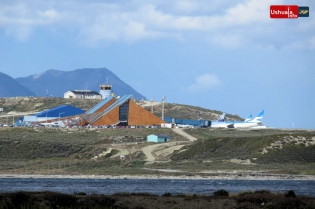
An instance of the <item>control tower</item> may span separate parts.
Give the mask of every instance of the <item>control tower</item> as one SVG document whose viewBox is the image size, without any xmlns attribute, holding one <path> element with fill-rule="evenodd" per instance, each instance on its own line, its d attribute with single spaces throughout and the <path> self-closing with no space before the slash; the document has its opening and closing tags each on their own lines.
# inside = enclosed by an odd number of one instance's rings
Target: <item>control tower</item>
<svg viewBox="0 0 315 209">
<path fill-rule="evenodd" d="M 108 84 L 108 77 L 107 80 L 106 84 L 101 84 L 100 87 L 101 91 L 100 89 L 100 93 L 102 97 L 102 99 L 106 99 L 107 97 L 111 96 L 112 93 L 111 88 L 112 90 L 112 85 Z"/>
</svg>

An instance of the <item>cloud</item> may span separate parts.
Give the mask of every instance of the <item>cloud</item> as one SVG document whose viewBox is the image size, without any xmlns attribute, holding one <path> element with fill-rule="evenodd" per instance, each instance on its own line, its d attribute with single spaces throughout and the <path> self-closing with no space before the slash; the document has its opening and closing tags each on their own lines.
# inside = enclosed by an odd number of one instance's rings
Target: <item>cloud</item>
<svg viewBox="0 0 315 209">
<path fill-rule="evenodd" d="M 229 48 L 234 49 L 239 47 L 243 45 L 244 45 L 243 41 L 241 37 L 237 35 L 225 34 L 219 34 L 215 36 L 211 39 L 211 42 L 217 45 L 222 46 L 225 48 Z"/>
<path fill-rule="evenodd" d="M 195 77 L 195 83 L 183 89 L 186 91 L 190 93 L 197 93 L 206 92 L 211 90 L 215 87 L 221 84 L 221 82 L 218 77 L 214 74 L 205 73 L 205 74 Z"/>
<path fill-rule="evenodd" d="M 182 1 L 175 1 L 174 6 L 176 10 L 181 11 L 186 13 L 190 13 L 198 10 L 199 9 L 199 5 L 196 3 L 192 1 L 184 0 L 180 0 Z"/>
<path fill-rule="evenodd" d="M 177 0 L 164 2 L 153 0 L 142 1 L 136 0 L 119 2 L 115 1 L 101 1 L 97 0 L 85 1 L 63 0 L 62 2 L 50 0 L 44 1 L 30 0 L 26 2 L 18 0 L 0 1 L 0 30 L 3 29 L 7 35 L 15 37 L 19 40 L 26 40 L 39 28 L 58 30 L 63 33 L 76 31 L 75 36 L 79 43 L 87 45 L 100 45 L 104 43 L 119 42 L 132 42 L 153 39 L 177 39 L 181 41 L 189 41 L 193 37 L 210 44 L 228 48 L 251 47 L 262 47 L 273 48 L 289 46 L 296 38 L 294 34 L 297 28 L 301 31 L 302 44 L 307 44 L 312 37 L 315 29 L 315 21 L 313 17 L 297 20 L 273 20 L 269 18 L 269 5 L 274 4 L 282 4 L 283 0 L 245 0 L 233 1 L 223 0 L 218 3 L 206 2 L 199 0 Z"/>
</svg>

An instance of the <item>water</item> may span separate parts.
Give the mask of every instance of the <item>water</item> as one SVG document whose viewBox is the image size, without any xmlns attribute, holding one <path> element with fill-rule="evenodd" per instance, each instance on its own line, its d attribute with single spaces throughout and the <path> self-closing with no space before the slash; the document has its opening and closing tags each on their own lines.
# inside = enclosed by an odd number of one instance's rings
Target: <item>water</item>
<svg viewBox="0 0 315 209">
<path fill-rule="evenodd" d="M 70 194 L 77 192 L 84 192 L 88 194 L 96 193 L 99 194 L 108 194 L 108 195 L 120 192 L 129 193 L 138 193 L 143 192 L 161 195 L 167 192 L 174 194 L 198 194 L 211 195 L 215 190 L 224 189 L 232 193 L 236 193 L 244 191 L 252 191 L 265 189 L 271 191 L 284 193 L 289 190 L 294 190 L 297 195 L 305 195 L 315 197 L 315 181 L 280 180 L 270 180 L 266 181 L 258 180 L 177 180 L 170 180 L 164 179 L 158 180 L 140 179 L 142 180 L 130 179 L 80 179 L 58 178 L 0 178 L 0 192 L 31 191 L 52 191 Z"/>
</svg>

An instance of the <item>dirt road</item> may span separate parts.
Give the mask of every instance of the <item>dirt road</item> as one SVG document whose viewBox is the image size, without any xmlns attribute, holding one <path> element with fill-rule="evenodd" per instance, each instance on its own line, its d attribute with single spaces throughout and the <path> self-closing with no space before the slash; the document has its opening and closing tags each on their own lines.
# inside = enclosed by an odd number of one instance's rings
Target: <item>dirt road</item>
<svg viewBox="0 0 315 209">
<path fill-rule="evenodd" d="M 183 131 L 183 129 L 179 128 L 173 128 L 172 130 L 176 133 L 183 136 L 184 137 L 188 139 L 192 142 L 197 140 L 198 139 L 190 135 Z"/>
<path fill-rule="evenodd" d="M 186 144 L 197 140 L 198 139 L 188 134 L 181 129 L 171 129 L 177 134 L 181 135 L 189 140 L 189 142 L 185 141 L 178 141 L 163 143 L 152 144 L 141 148 L 141 151 L 146 155 L 148 163 L 151 163 L 156 162 L 156 158 L 154 154 L 152 153 L 157 152 L 155 153 L 158 157 L 159 155 L 163 156 L 167 156 L 174 152 L 174 151 L 179 149 L 183 147 L 185 143 Z M 129 152 L 125 144 L 118 145 L 112 144 L 112 149 L 116 149 L 120 152 L 116 154 L 111 157 L 116 157 L 122 155 L 128 155 L 128 154 L 136 152 L 138 150 L 139 152 L 139 149 L 135 148 L 131 149 L 130 147 Z"/>
<path fill-rule="evenodd" d="M 147 161 L 155 161 L 155 158 L 152 153 L 156 148 L 163 145 L 164 144 L 153 144 L 155 145 L 151 145 L 144 147 L 141 149 L 146 156 L 147 157 Z"/>
<path fill-rule="evenodd" d="M 183 145 L 177 145 L 182 142 L 187 142 L 185 141 L 175 141 L 177 142 L 172 142 L 157 144 L 151 145 L 144 147 L 141 149 L 146 156 L 147 157 L 147 161 L 152 163 L 153 162 L 154 162 L 156 158 L 155 157 L 153 154 L 153 152 L 157 149 L 159 149 L 159 152 L 165 154 L 163 155 L 168 155 L 175 151 L 176 150 L 180 149 Z M 174 132 L 188 139 L 189 139 L 190 142 L 196 141 L 198 139 L 188 134 L 181 129 L 177 128 L 178 129 L 172 129 Z M 171 146 L 173 147 L 170 147 Z"/>
</svg>

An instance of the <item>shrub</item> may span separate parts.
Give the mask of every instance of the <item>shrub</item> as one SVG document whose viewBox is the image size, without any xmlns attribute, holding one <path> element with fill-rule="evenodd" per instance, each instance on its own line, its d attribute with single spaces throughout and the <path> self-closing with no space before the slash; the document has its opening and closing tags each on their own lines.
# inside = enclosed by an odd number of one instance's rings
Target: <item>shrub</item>
<svg viewBox="0 0 315 209">
<path fill-rule="evenodd" d="M 89 198 L 80 198 L 79 201 L 78 206 L 80 207 L 72 207 L 75 208 L 96 208 L 108 208 L 113 209 L 120 208 L 114 205 L 116 201 L 113 198 L 104 196 L 102 195 L 91 195 L 87 197 Z"/>
<path fill-rule="evenodd" d="M 19 192 L 15 193 L 14 192 L 11 196 L 10 194 L 11 200 L 11 201 L 14 207 L 19 208 L 23 206 L 24 206 L 28 205 L 30 201 L 30 197 L 29 195 L 24 193 L 25 192 Z"/>
<path fill-rule="evenodd" d="M 251 191 L 245 191 L 240 193 L 239 192 L 238 196 L 243 196 L 253 194 L 253 192 Z"/>
<path fill-rule="evenodd" d="M 54 208 L 61 207 L 71 207 L 76 205 L 76 197 L 66 194 L 57 193 L 53 192 L 46 192 L 44 196 L 44 200 L 45 199 L 50 202 L 49 203 L 50 207 Z"/>
<path fill-rule="evenodd" d="M 296 195 L 294 191 L 292 190 L 290 190 L 286 192 L 285 195 L 286 198 L 296 198 Z"/>
<path fill-rule="evenodd" d="M 84 192 L 74 192 L 74 195 L 79 195 L 83 196 L 88 195 Z"/>
<path fill-rule="evenodd" d="M 156 197 L 158 195 L 154 194 L 145 192 L 141 192 L 139 193 L 131 193 L 131 195 L 138 196 L 152 197 Z"/>
<path fill-rule="evenodd" d="M 167 197 L 172 196 L 172 194 L 166 191 L 164 194 L 162 194 L 163 197 Z"/>
<path fill-rule="evenodd" d="M 227 196 L 228 197 L 229 196 L 229 192 L 223 189 L 219 190 L 218 190 L 213 193 L 214 196 Z"/>
<path fill-rule="evenodd" d="M 253 192 L 255 193 L 253 194 L 270 194 L 270 191 L 266 190 L 258 190 Z"/>
</svg>

